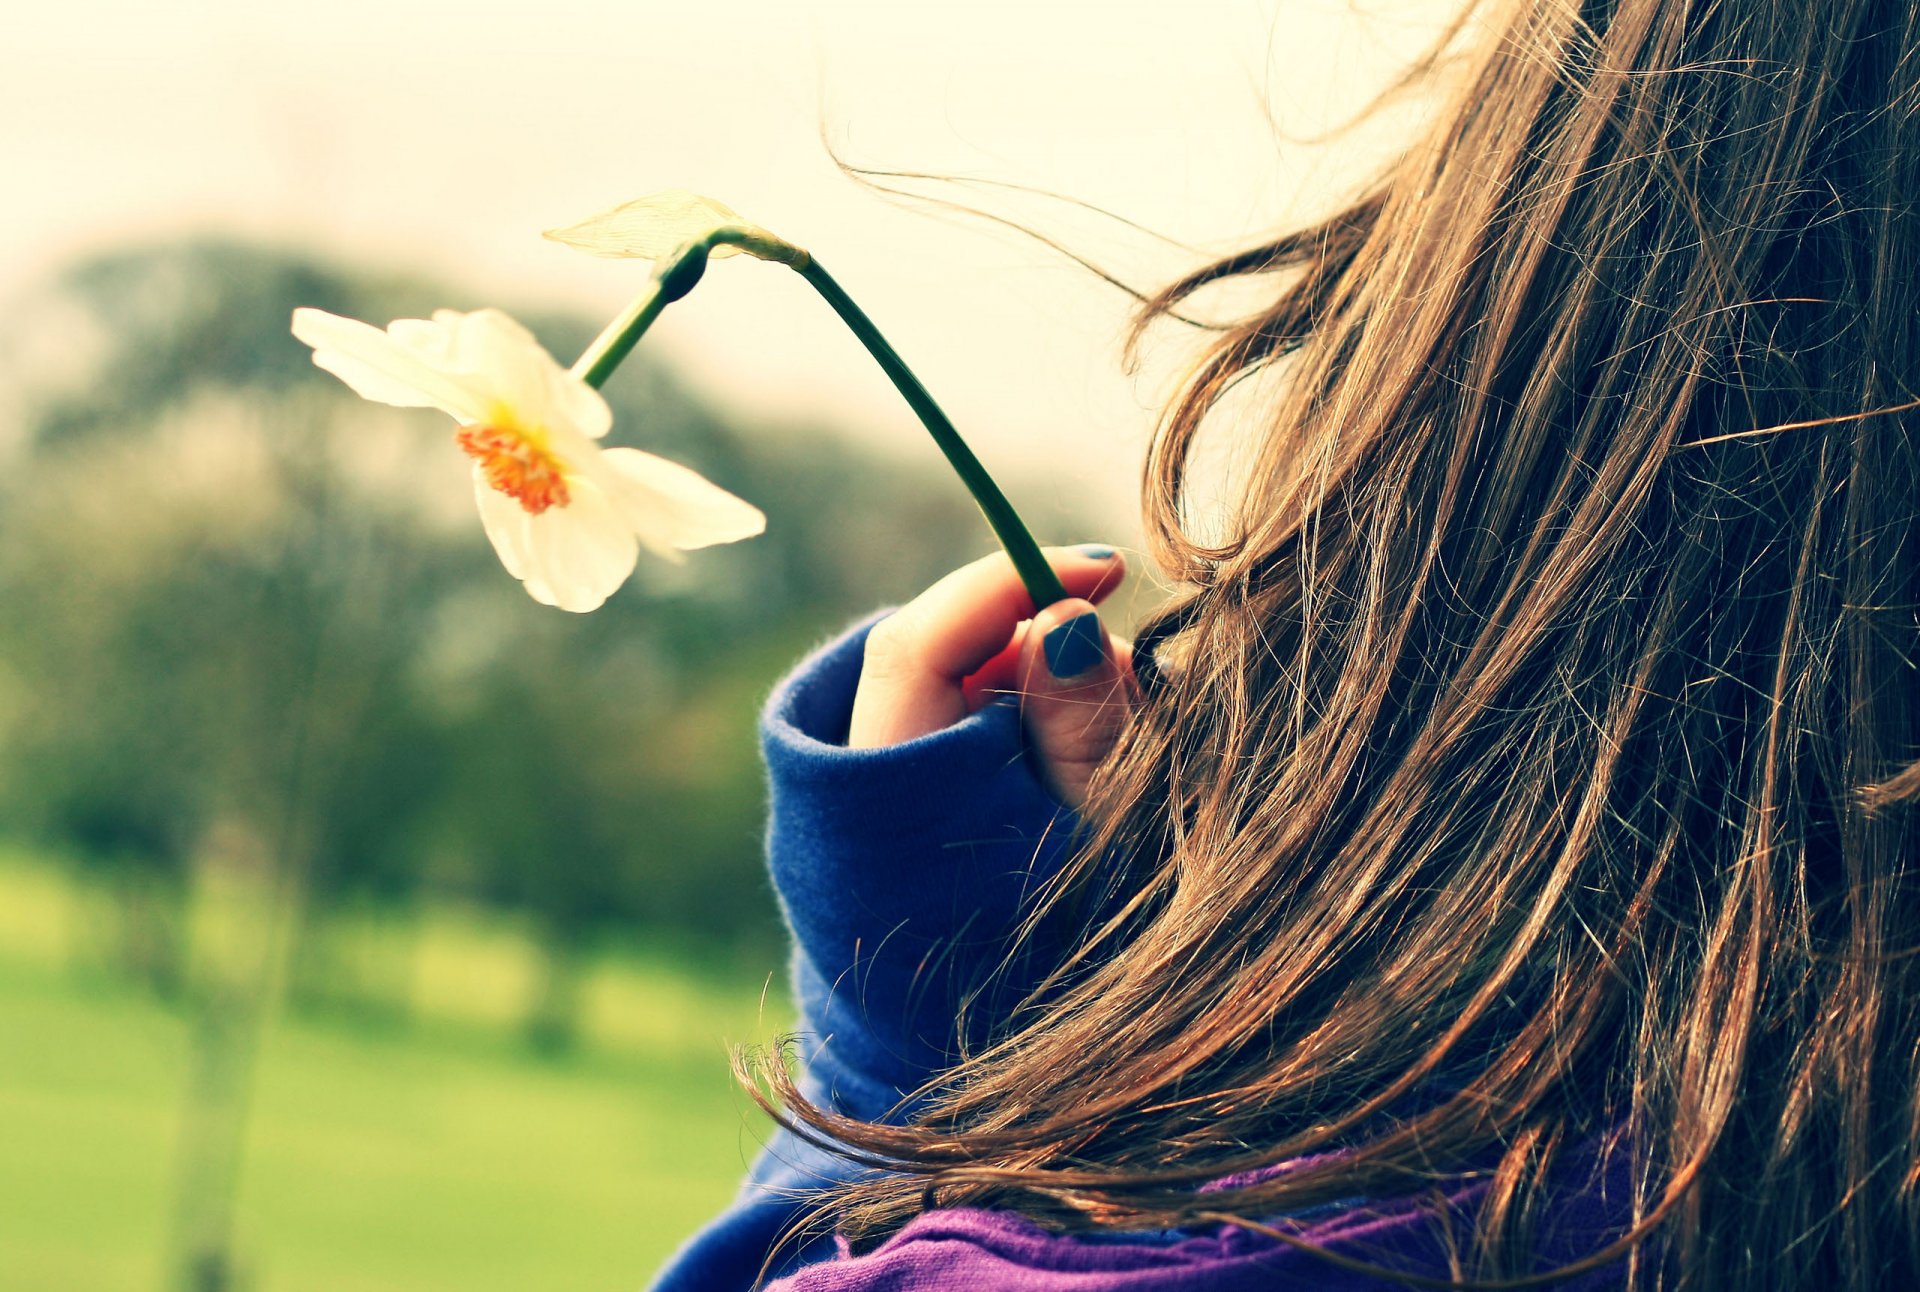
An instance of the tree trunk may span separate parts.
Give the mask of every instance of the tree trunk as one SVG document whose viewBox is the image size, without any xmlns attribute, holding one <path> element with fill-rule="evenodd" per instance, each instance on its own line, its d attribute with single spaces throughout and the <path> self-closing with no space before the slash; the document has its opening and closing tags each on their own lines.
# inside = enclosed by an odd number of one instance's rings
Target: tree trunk
<svg viewBox="0 0 1920 1292">
<path fill-rule="evenodd" d="M 527 1042 L 537 1052 L 551 1056 L 569 1053 L 578 1045 L 585 984 L 589 963 L 580 932 L 564 921 L 547 921 L 536 938 L 541 974 L 522 1027 Z"/>
</svg>

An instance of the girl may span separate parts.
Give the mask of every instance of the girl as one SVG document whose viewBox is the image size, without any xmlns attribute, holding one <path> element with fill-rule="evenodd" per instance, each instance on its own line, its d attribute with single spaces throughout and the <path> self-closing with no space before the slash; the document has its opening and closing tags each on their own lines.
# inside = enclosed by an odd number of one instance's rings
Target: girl
<svg viewBox="0 0 1920 1292">
<path fill-rule="evenodd" d="M 1906 1288 L 1920 1283 L 1920 869 L 1912 811 L 1920 770 L 1920 8 L 1910 0 L 1522 0 L 1476 13 L 1473 62 L 1441 124 L 1347 211 L 1196 273 L 1149 302 L 1148 319 L 1229 277 L 1269 283 L 1271 305 L 1224 331 L 1155 442 L 1144 498 L 1155 558 L 1185 589 L 1129 650 L 1089 617 L 1120 563 L 1099 548 L 1054 554 L 1075 600 L 1034 613 L 1003 563 L 976 564 L 806 663 L 768 708 L 773 872 L 796 933 L 802 1077 L 762 1070 L 784 1125 L 736 1207 L 687 1248 L 660 1286 L 780 1289 L 1414 1287 Z M 1247 470 L 1224 540 L 1203 545 L 1181 529 L 1184 470 L 1204 418 L 1243 382 L 1266 402 L 1241 420 Z"/>
</svg>

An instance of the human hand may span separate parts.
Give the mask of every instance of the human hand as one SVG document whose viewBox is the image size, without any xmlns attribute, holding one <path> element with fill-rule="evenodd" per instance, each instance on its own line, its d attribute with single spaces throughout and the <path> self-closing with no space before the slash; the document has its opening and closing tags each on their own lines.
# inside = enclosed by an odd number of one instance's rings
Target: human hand
<svg viewBox="0 0 1920 1292">
<path fill-rule="evenodd" d="M 1111 749 L 1138 694 L 1133 678 L 1130 643 L 1107 635 L 1093 607 L 1125 577 L 1125 561 L 1109 547 L 1049 548 L 1045 554 L 1070 597 L 1035 613 L 1031 599 L 1004 553 L 987 556 L 948 575 L 870 630 L 849 727 L 849 747 L 877 747 L 895 744 L 945 728 L 1003 694 L 1018 694 L 1031 754 L 1044 784 L 1062 802 L 1077 809 L 1084 801 L 1091 772 Z"/>
</svg>

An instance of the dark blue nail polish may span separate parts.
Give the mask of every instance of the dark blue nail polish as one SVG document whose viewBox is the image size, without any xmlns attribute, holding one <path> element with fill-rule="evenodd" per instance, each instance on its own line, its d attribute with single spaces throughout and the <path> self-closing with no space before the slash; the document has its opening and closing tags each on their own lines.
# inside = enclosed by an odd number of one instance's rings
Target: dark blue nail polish
<svg viewBox="0 0 1920 1292">
<path fill-rule="evenodd" d="M 1095 560 L 1108 560 L 1113 558 L 1116 554 L 1112 547 L 1100 544 L 1089 543 L 1077 545 L 1077 550 L 1083 555 Z"/>
<path fill-rule="evenodd" d="M 1047 632 L 1043 645 L 1049 671 L 1058 679 L 1067 679 L 1083 674 L 1103 661 L 1105 653 L 1102 629 L 1096 613 L 1087 611 Z"/>
</svg>

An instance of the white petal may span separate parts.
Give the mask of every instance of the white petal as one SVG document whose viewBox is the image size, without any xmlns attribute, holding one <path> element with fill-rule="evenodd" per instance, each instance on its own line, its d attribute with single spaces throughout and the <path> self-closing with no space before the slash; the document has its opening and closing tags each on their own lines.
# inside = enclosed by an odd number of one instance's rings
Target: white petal
<svg viewBox="0 0 1920 1292">
<path fill-rule="evenodd" d="M 481 389 L 433 362 L 430 340 L 422 331 L 433 326 L 421 320 L 401 320 L 399 336 L 367 324 L 308 307 L 293 311 L 292 334 L 314 348 L 314 363 L 337 376 L 364 398 L 401 407 L 435 407 L 464 422 L 480 420 L 486 416 L 486 400 Z"/>
<path fill-rule="evenodd" d="M 494 489 L 487 483 L 484 470 L 476 463 L 473 472 L 476 500 L 484 529 L 504 567 L 514 578 L 524 580 L 530 567 L 530 537 L 527 523 L 531 518 L 518 501 Z"/>
<path fill-rule="evenodd" d="M 634 531 L 606 494 L 591 478 L 569 479 L 570 503 L 527 518 L 528 565 L 523 579 L 530 594 L 541 601 L 567 611 L 584 612 L 598 608 L 631 574 L 638 559 L 638 542 Z"/>
<path fill-rule="evenodd" d="M 456 329 L 450 325 L 446 317 L 451 311 L 437 311 L 434 320 L 406 319 L 393 320 L 387 327 L 387 334 L 438 371 L 449 373 L 461 373 L 456 346 Z"/>
<path fill-rule="evenodd" d="M 608 433 L 614 420 L 611 409 L 600 392 L 556 365 L 549 379 L 549 402 L 556 414 L 555 423 L 570 426 L 590 439 L 600 439 Z"/>
<path fill-rule="evenodd" d="M 759 509 L 710 482 L 690 468 L 633 448 L 617 448 L 604 451 L 598 460 L 614 479 L 611 488 L 624 515 L 641 540 L 655 550 L 692 549 L 751 537 L 765 531 L 765 518 Z"/>
<path fill-rule="evenodd" d="M 531 390 L 538 393 L 545 382 L 540 360 L 546 357 L 537 340 L 525 327 L 500 310 L 484 309 L 466 313 L 438 311 L 434 321 L 446 328 L 453 340 L 453 355 L 460 368 L 485 377 L 500 396 L 513 403 L 511 396 Z"/>
<path fill-rule="evenodd" d="M 598 391 L 568 373 L 524 326 L 501 311 L 489 308 L 462 315 L 442 312 L 456 331 L 458 362 L 488 385 L 495 397 L 529 425 L 548 428 L 569 427 L 594 440 L 605 435 L 613 424 L 611 410 Z"/>
</svg>

